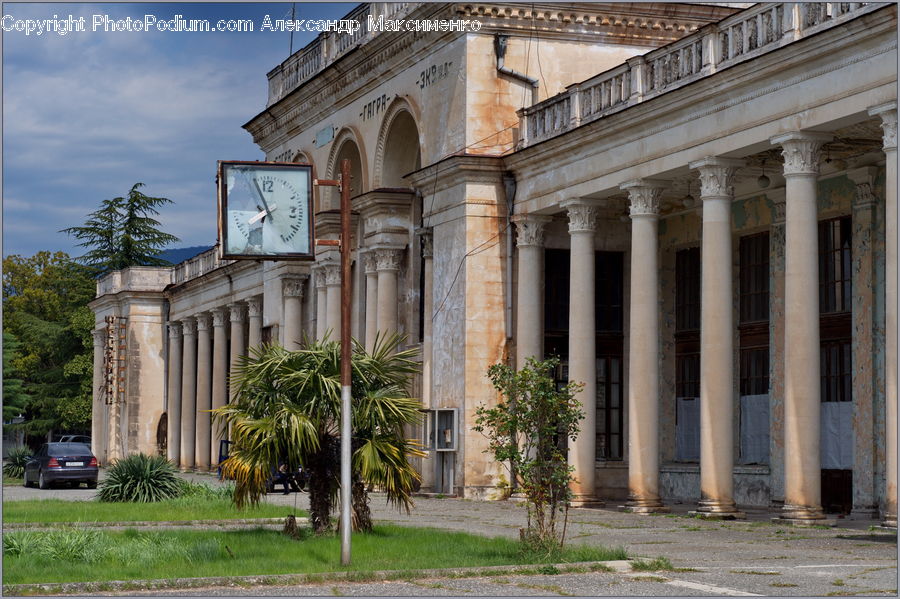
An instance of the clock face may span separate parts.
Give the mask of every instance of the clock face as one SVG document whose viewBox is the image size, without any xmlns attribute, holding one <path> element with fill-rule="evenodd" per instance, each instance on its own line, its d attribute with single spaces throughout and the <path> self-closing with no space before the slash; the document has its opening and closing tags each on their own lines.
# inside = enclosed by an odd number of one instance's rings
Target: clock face
<svg viewBox="0 0 900 599">
<path fill-rule="evenodd" d="M 311 167 L 307 165 L 278 163 L 254 163 L 221 161 L 219 167 L 220 236 L 223 258 L 286 258 L 313 259 L 311 209 Z"/>
</svg>

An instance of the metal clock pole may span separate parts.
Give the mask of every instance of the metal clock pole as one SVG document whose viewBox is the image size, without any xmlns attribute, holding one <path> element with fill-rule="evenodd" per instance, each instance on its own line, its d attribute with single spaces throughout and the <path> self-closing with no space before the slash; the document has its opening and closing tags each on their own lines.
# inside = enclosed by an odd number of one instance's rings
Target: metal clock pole
<svg viewBox="0 0 900 599">
<path fill-rule="evenodd" d="M 341 533 L 341 564 L 346 566 L 351 564 L 351 437 L 352 433 L 351 418 L 351 282 L 350 254 L 351 247 L 350 160 L 344 159 L 341 163 L 341 232 L 340 241 L 341 277 L 341 519 L 340 523 Z"/>
</svg>

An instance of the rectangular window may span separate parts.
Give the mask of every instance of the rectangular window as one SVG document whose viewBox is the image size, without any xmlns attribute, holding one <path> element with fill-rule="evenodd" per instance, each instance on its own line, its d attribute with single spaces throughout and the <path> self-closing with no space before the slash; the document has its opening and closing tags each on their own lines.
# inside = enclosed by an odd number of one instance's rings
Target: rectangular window
<svg viewBox="0 0 900 599">
<path fill-rule="evenodd" d="M 595 305 L 596 331 L 606 333 L 621 333 L 623 329 L 623 252 L 596 252 Z"/>
<path fill-rule="evenodd" d="M 844 340 L 828 340 L 821 343 L 820 365 L 821 397 L 821 402 L 852 402 L 851 342 L 848 338 Z"/>
<path fill-rule="evenodd" d="M 820 292 L 820 312 L 824 314 L 846 312 L 851 310 L 852 293 L 851 284 L 851 218 L 850 216 L 819 222 L 819 270 Z"/>
<path fill-rule="evenodd" d="M 623 460 L 623 406 L 622 363 L 621 354 L 610 356 L 598 356 L 596 363 L 597 367 L 596 431 L 596 458 L 602 460 Z"/>
<path fill-rule="evenodd" d="M 740 396 L 769 394 L 769 347 L 740 348 Z"/>
<path fill-rule="evenodd" d="M 740 323 L 764 321 L 769 321 L 769 233 L 740 237 L 739 250 L 740 306 Z"/>
<path fill-rule="evenodd" d="M 680 398 L 699 398 L 700 394 L 700 353 L 689 353 L 676 355 L 676 396 Z"/>
<path fill-rule="evenodd" d="M 544 324 L 546 333 L 568 333 L 569 315 L 569 279 L 570 259 L 568 250 L 546 249 L 545 254 L 545 291 Z"/>
<path fill-rule="evenodd" d="M 700 247 L 677 251 L 676 256 L 676 332 L 696 330 L 700 329 L 701 293 L 701 258 Z"/>
</svg>

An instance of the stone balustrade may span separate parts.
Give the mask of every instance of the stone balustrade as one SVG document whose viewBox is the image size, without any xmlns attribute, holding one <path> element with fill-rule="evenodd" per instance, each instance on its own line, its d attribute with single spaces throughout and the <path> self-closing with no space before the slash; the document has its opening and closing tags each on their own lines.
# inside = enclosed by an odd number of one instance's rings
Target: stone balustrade
<svg viewBox="0 0 900 599">
<path fill-rule="evenodd" d="M 518 111 L 522 136 L 519 144 L 524 147 L 558 136 L 573 128 L 619 111 L 713 74 L 727 68 L 883 7 L 885 3 L 761 3 L 701 29 L 677 41 L 637 57 L 582 82 L 570 86 L 562 93 Z"/>
</svg>

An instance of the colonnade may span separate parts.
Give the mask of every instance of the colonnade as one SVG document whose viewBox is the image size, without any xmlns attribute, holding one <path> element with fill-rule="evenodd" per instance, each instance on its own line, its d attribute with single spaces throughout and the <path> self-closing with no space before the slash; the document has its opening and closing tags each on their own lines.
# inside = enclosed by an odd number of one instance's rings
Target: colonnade
<svg viewBox="0 0 900 599">
<path fill-rule="evenodd" d="M 773 373 L 784 373 L 784 505 L 782 517 L 791 520 L 822 520 L 820 465 L 820 361 L 817 184 L 822 146 L 833 138 L 826 133 L 798 131 L 771 138 L 784 156 L 785 197 L 785 265 L 784 316 L 782 365 L 773 365 Z M 739 519 L 734 496 L 734 339 L 731 208 L 735 172 L 745 164 L 742 160 L 712 156 L 688 164 L 700 178 L 702 209 L 702 251 L 700 361 L 701 450 L 700 455 L 701 492 L 698 513 Z M 627 193 L 631 226 L 630 314 L 628 321 L 628 509 L 641 514 L 668 511 L 660 498 L 660 327 L 658 222 L 660 218 L 660 196 L 672 182 L 646 178 L 621 183 L 620 189 Z M 577 396 L 586 415 L 576 441 L 570 444 L 569 458 L 574 470 L 576 503 L 589 503 L 595 494 L 595 467 L 596 359 L 594 313 L 596 201 L 578 198 L 560 203 L 568 215 L 570 243 L 569 379 L 586 384 Z M 882 119 L 886 165 L 886 391 L 886 521 L 896 522 L 897 421 L 897 311 L 897 241 L 896 102 L 869 110 Z M 543 298 L 543 229 L 549 217 L 523 214 L 514 218 L 518 234 L 517 367 L 529 356 L 543 356 L 542 312 Z"/>
<path fill-rule="evenodd" d="M 243 301 L 230 303 L 168 323 L 167 438 L 167 456 L 183 469 L 208 470 L 217 466 L 220 442 L 228 434 L 211 420 L 210 410 L 222 407 L 229 401 L 228 374 L 248 349 L 259 346 L 263 339 L 263 299 L 258 296 Z M 303 336 L 303 299 L 308 280 L 313 282 L 316 292 L 316 321 L 315 337 L 337 339 L 341 325 L 340 270 L 337 261 L 326 258 L 312 266 L 312 280 L 308 274 L 287 275 L 281 278 L 283 306 L 283 343 L 286 349 L 295 350 L 301 348 Z M 398 275 L 405 247 L 375 247 L 363 252 L 367 268 L 365 339 L 367 350 L 372 348 L 377 333 L 383 335 L 398 330 Z"/>
</svg>

